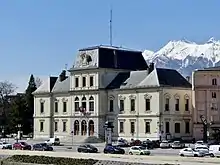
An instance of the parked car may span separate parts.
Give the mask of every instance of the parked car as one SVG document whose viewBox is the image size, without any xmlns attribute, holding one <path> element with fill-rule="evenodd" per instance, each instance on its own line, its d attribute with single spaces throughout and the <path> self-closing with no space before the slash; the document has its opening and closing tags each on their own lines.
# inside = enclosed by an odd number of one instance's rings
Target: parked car
<svg viewBox="0 0 220 165">
<path fill-rule="evenodd" d="M 160 141 L 158 140 L 152 140 L 153 146 L 153 148 L 160 148 Z"/>
<path fill-rule="evenodd" d="M 31 145 L 30 145 L 25 142 L 17 142 L 13 144 L 13 149 L 18 150 L 16 149 L 25 150 L 31 150 Z"/>
<path fill-rule="evenodd" d="M 114 154 L 125 154 L 125 150 L 117 146 L 107 145 L 104 149 L 104 153 L 107 154 L 107 153 Z"/>
<path fill-rule="evenodd" d="M 180 156 L 195 157 L 202 157 L 205 155 L 203 153 L 191 148 L 185 148 L 181 150 L 180 150 L 179 154 Z"/>
<path fill-rule="evenodd" d="M 33 150 L 38 151 L 53 151 L 53 147 L 50 146 L 45 143 L 37 143 L 39 144 L 34 144 L 33 146 Z"/>
<path fill-rule="evenodd" d="M 170 148 L 171 146 L 171 145 L 167 140 L 163 140 L 160 144 L 160 148 Z"/>
<path fill-rule="evenodd" d="M 207 144 L 202 141 L 197 141 L 195 144 L 195 148 L 199 147 L 200 146 L 207 147 L 209 145 Z"/>
<path fill-rule="evenodd" d="M 127 140 L 123 139 L 119 139 L 117 143 L 117 146 L 122 147 L 129 147 L 130 146 Z"/>
<path fill-rule="evenodd" d="M 89 153 L 97 153 L 98 151 L 98 150 L 95 146 L 88 144 L 84 144 L 86 145 L 80 145 L 77 149 L 78 152 Z"/>
<path fill-rule="evenodd" d="M 210 145 L 209 148 L 209 155 L 212 157 L 220 157 L 220 145 Z"/>
<path fill-rule="evenodd" d="M 60 139 L 58 138 L 51 138 L 48 140 L 44 142 L 47 143 L 49 145 L 55 145 L 53 146 L 57 145 L 60 145 Z"/>
<path fill-rule="evenodd" d="M 174 141 L 171 146 L 171 148 L 176 149 L 180 149 L 185 147 L 185 144 L 180 142 L 181 141 Z"/>
<path fill-rule="evenodd" d="M 209 154 L 209 148 L 205 146 L 197 146 L 199 147 L 195 148 L 195 150 L 200 152 L 201 153 L 205 155 L 203 156 L 208 156 Z"/>
<path fill-rule="evenodd" d="M 130 142 L 130 146 L 141 146 L 142 144 L 143 143 L 139 140 L 133 140 Z"/>
<path fill-rule="evenodd" d="M 141 146 L 146 147 L 148 149 L 153 149 L 154 147 L 154 143 L 148 139 L 145 141 L 143 141 Z"/>
<path fill-rule="evenodd" d="M 0 142 L 0 149 L 12 149 L 12 144 L 10 144 L 6 142 Z"/>
<path fill-rule="evenodd" d="M 136 155 L 150 155 L 150 151 L 145 147 L 141 146 L 134 146 L 129 149 L 129 154 L 131 155 L 135 154 Z"/>
</svg>

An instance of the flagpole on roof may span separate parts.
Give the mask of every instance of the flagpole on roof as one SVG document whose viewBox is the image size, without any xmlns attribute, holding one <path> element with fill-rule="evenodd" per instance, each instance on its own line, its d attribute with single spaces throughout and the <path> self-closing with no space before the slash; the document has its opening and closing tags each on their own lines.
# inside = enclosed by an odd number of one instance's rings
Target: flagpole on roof
<svg viewBox="0 0 220 165">
<path fill-rule="evenodd" d="M 112 7 L 111 5 L 110 12 L 110 26 L 109 30 L 110 36 L 110 46 L 112 46 Z"/>
</svg>

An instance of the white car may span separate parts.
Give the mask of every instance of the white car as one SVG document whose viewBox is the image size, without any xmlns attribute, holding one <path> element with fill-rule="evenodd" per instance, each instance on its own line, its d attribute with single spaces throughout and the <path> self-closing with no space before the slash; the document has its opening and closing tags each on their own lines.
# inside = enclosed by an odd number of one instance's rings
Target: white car
<svg viewBox="0 0 220 165">
<path fill-rule="evenodd" d="M 46 144 L 51 146 L 52 145 L 60 145 L 60 139 L 58 138 L 50 138 L 49 140 L 45 141 Z"/>
<path fill-rule="evenodd" d="M 191 148 L 183 148 L 185 149 L 180 150 L 179 154 L 180 156 L 193 157 L 202 157 L 205 155 L 203 153 Z"/>
<path fill-rule="evenodd" d="M 197 141 L 195 144 L 195 148 L 203 146 L 203 147 L 207 147 L 207 145 L 202 141 Z"/>
<path fill-rule="evenodd" d="M 12 149 L 12 145 L 6 142 L 0 142 L 0 149 Z"/>
<path fill-rule="evenodd" d="M 145 147 L 141 146 L 134 146 L 129 149 L 129 154 L 132 155 L 150 155 L 150 151 Z"/>
<path fill-rule="evenodd" d="M 220 145 L 210 145 L 209 148 L 209 153 L 211 157 L 220 157 Z"/>
<path fill-rule="evenodd" d="M 209 154 L 209 148 L 207 146 L 201 145 L 203 146 L 197 146 L 199 147 L 195 148 L 195 150 L 200 152 L 200 153 L 204 154 L 204 156 L 210 155 Z"/>
<path fill-rule="evenodd" d="M 163 140 L 160 144 L 160 148 L 170 148 L 171 146 L 171 145 L 167 140 Z"/>
</svg>

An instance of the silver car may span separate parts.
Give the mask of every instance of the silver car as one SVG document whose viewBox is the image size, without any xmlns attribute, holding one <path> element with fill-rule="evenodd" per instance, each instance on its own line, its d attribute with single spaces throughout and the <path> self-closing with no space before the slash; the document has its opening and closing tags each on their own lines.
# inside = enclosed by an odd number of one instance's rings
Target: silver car
<svg viewBox="0 0 220 165">
<path fill-rule="evenodd" d="M 181 141 L 174 141 L 171 146 L 171 148 L 176 149 L 180 149 L 185 147 L 185 144 L 180 142 Z"/>
</svg>

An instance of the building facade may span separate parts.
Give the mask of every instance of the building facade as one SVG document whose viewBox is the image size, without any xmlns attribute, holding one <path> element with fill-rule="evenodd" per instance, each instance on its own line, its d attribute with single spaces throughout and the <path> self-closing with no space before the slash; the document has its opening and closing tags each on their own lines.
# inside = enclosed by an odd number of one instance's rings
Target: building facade
<svg viewBox="0 0 220 165">
<path fill-rule="evenodd" d="M 59 77 L 50 77 L 33 93 L 35 100 L 34 123 L 34 138 L 40 138 L 59 137 L 63 139 L 68 139 L 72 138 L 76 141 L 81 141 L 90 136 L 96 136 L 103 139 L 105 135 L 104 124 L 107 120 L 114 126 L 113 133 L 113 139 L 117 139 L 121 137 L 128 139 L 134 138 L 143 139 L 153 139 L 177 137 L 192 137 L 192 125 L 191 84 L 175 70 L 154 68 L 154 64 L 147 65 L 140 51 L 127 50 L 120 48 L 112 47 L 99 46 L 79 50 L 74 65 L 69 71 L 69 76 L 66 76 L 65 71 L 61 73 Z"/>
<path fill-rule="evenodd" d="M 197 139 L 203 139 L 204 129 L 202 118 L 204 118 L 207 122 L 207 136 L 210 136 L 217 131 L 219 131 L 220 127 L 220 99 L 219 101 L 220 95 L 220 68 L 218 67 L 215 67 L 211 68 L 207 68 L 202 70 L 198 70 L 194 72 L 193 72 L 192 76 L 193 98 L 194 116 L 193 114 L 194 126 L 194 137 Z"/>
</svg>

